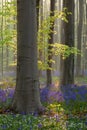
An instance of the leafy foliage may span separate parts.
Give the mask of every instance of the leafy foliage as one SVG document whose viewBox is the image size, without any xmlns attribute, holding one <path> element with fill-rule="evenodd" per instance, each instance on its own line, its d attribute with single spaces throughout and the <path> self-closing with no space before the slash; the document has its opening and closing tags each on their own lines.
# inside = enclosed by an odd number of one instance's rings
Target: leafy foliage
<svg viewBox="0 0 87 130">
<path fill-rule="evenodd" d="M 46 19 L 42 20 L 44 21 L 40 24 L 38 32 L 38 62 L 39 70 L 45 70 L 49 68 L 50 70 L 54 69 L 49 67 L 47 63 L 48 60 L 47 57 L 48 56 L 47 49 L 49 45 L 48 44 L 48 39 L 50 39 L 50 35 L 49 35 L 51 31 L 54 35 L 57 35 L 55 31 L 53 33 L 50 27 L 54 25 L 53 24 L 56 19 L 60 19 L 66 22 L 68 22 L 66 18 L 67 15 L 71 15 L 71 13 L 66 10 L 68 9 L 64 8 L 64 10 L 60 12 L 56 11 L 55 10 L 55 15 L 50 17 L 49 15 Z M 15 1 L 11 1 L 13 2 L 7 2 L 3 5 L 3 9 L 0 13 L 0 16 L 3 17 L 4 22 L 3 29 L 0 33 L 3 35 L 3 38 L 0 42 L 1 47 L 3 45 L 7 46 L 14 52 L 15 58 L 17 54 L 17 38 L 16 21 L 17 23 L 16 19 L 17 13 L 16 9 L 16 5 Z M 72 53 L 76 54 L 80 52 L 75 48 L 71 48 L 65 45 L 63 45 L 59 43 L 54 43 L 50 46 L 52 46 L 52 50 L 51 51 L 49 50 L 50 51 L 49 56 L 52 52 L 53 55 L 62 55 L 62 58 L 65 59 L 67 57 Z M 53 63 L 54 65 L 55 63 L 55 62 L 52 58 L 49 62 Z M 55 23 L 55 27 L 57 26 Z"/>
<path fill-rule="evenodd" d="M 69 55 L 73 54 L 78 55 L 76 54 L 81 54 L 81 52 L 77 49 L 74 47 L 70 47 L 66 45 L 59 43 L 48 44 L 48 40 L 52 37 L 50 37 L 50 33 L 53 33 L 55 35 L 59 35 L 54 31 L 52 31 L 52 27 L 55 26 L 55 27 L 58 25 L 54 24 L 55 20 L 60 19 L 66 22 L 68 22 L 67 17 L 65 16 L 70 15 L 71 15 L 71 12 L 68 12 L 66 8 L 64 8 L 64 10 L 60 12 L 56 11 L 54 11 L 54 16 L 47 16 L 46 19 L 44 19 L 40 25 L 38 32 L 38 60 L 39 58 L 38 63 L 40 71 L 41 70 L 51 69 L 52 71 L 52 68 L 49 68 L 48 64 L 48 55 L 58 56 L 56 55 L 61 55 L 63 59 L 67 58 Z M 55 63 L 55 62 L 52 58 L 49 62 L 54 63 Z M 51 49 L 49 50 L 49 54 L 48 53 L 48 46 L 51 46 Z"/>
<path fill-rule="evenodd" d="M 16 7 L 16 1 L 11 1 L 9 2 L 3 2 L 3 6 L 1 8 L 0 6 L 0 11 L 1 25 L 2 27 L 0 31 L 1 38 L 0 42 L 0 46 L 5 48 L 4 49 L 4 51 L 6 47 L 7 48 L 9 52 L 10 54 L 10 51 L 12 56 L 16 55 L 17 49 L 16 45 L 17 46 L 16 42 L 17 44 L 17 37 L 16 39 L 17 34 L 16 25 L 16 18 L 17 14 Z M 6 53 L 5 50 L 4 53 Z"/>
</svg>

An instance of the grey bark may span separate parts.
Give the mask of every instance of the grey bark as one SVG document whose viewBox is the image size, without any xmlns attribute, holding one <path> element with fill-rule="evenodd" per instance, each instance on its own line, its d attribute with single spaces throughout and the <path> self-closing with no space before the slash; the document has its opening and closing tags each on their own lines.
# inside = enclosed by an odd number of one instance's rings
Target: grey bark
<svg viewBox="0 0 87 130">
<path fill-rule="evenodd" d="M 67 14 L 68 23 L 64 22 L 63 21 L 64 33 L 65 38 L 64 39 L 65 43 L 64 44 L 69 46 L 70 47 L 74 47 L 74 0 L 64 0 L 63 3 L 63 7 L 66 7 L 69 12 L 72 12 L 72 15 L 69 15 Z M 74 55 L 70 55 L 69 57 L 64 60 L 61 61 L 61 67 L 62 65 L 61 69 L 60 84 L 65 85 L 69 84 L 73 84 L 74 82 Z"/>
<path fill-rule="evenodd" d="M 1 68 L 2 78 L 3 80 L 3 75 L 4 67 L 3 69 L 4 64 L 3 59 L 3 21 L 4 23 L 3 19 L 3 15 L 1 17 L 1 28 L 0 26 L 1 30 L 1 38 L 0 38 L 2 43 L 1 46 Z M 3 3 L 5 1 L 2 0 L 1 3 L 1 10 L 3 14 Z"/>
<path fill-rule="evenodd" d="M 49 33 L 49 37 L 50 37 L 48 41 L 48 56 L 47 60 L 49 61 L 47 61 L 48 67 L 49 67 L 46 72 L 47 72 L 47 86 L 49 87 L 52 83 L 52 73 L 50 69 L 49 68 L 52 68 L 52 62 L 50 62 L 52 59 L 52 53 L 51 52 L 52 48 L 51 44 L 53 44 L 53 38 L 54 34 L 53 36 L 54 26 L 54 22 L 55 22 L 54 20 L 53 25 L 50 25 L 50 28 L 51 32 Z M 55 4 L 55 0 L 51 0 L 50 7 L 50 17 L 53 17 L 54 16 Z"/>
<path fill-rule="evenodd" d="M 38 76 L 37 59 L 37 46 L 36 42 L 37 32 L 37 24 L 36 19 L 37 21 L 36 14 L 36 0 L 17 0 L 17 13 L 18 11 L 17 18 L 18 22 L 17 23 L 17 59 L 17 74 L 16 85 L 14 97 L 12 106 L 13 108 L 14 109 L 19 112 L 24 112 L 28 114 L 28 113 L 33 112 L 42 108 L 41 101 L 40 103 L 39 86 Z"/>
<path fill-rule="evenodd" d="M 78 48 L 81 52 L 82 44 L 82 32 L 83 20 L 84 6 L 83 8 L 84 4 L 84 1 L 80 0 L 79 1 L 79 17 L 78 26 L 77 30 L 78 28 L 77 37 L 77 41 L 78 39 L 77 46 L 77 50 Z M 82 75 L 81 70 L 81 55 L 77 55 L 76 66 L 76 76 L 81 76 Z"/>
<path fill-rule="evenodd" d="M 86 17 L 87 13 L 86 9 L 87 11 L 86 4 L 86 0 L 84 0 L 84 2 L 83 9 L 84 7 L 83 11 L 84 9 L 83 14 L 83 26 L 82 33 L 83 31 L 82 35 L 83 33 L 82 38 L 82 50 L 83 54 L 82 61 L 82 76 L 85 76 L 86 66 L 86 59 L 87 53 L 86 55 L 87 51 L 86 45 L 87 37 L 87 20 Z"/>
<path fill-rule="evenodd" d="M 40 6 L 39 8 L 40 2 L 40 0 L 36 0 L 36 4 L 37 12 L 37 29 L 38 31 L 39 23 L 39 10 Z"/>
</svg>

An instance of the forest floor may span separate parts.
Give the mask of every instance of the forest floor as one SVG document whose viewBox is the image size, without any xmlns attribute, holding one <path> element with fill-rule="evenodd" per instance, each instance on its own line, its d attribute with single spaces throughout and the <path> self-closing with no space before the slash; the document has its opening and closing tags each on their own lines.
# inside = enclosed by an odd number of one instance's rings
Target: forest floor
<svg viewBox="0 0 87 130">
<path fill-rule="evenodd" d="M 72 129 L 79 130 L 87 130 L 87 77 L 81 77 L 75 78 L 75 85 L 70 88 L 68 85 L 66 88 L 65 94 L 62 95 L 59 91 L 58 87 L 59 85 L 59 78 L 57 77 L 53 77 L 53 83 L 51 86 L 50 90 L 48 90 L 46 86 L 46 82 L 45 78 L 40 78 L 40 84 L 41 92 L 40 90 L 41 98 L 43 104 L 47 109 L 46 108 L 46 112 L 41 115 L 36 115 L 38 114 L 32 115 L 23 115 L 15 113 L 9 106 L 10 106 L 9 103 L 11 103 L 11 100 L 13 96 L 15 84 L 15 77 L 14 80 L 10 77 L 11 78 L 4 78 L 0 83 L 0 125 L 0 130 L 74 130 Z M 59 102 L 62 101 L 62 100 L 64 96 L 65 100 L 64 102 Z M 47 94 L 48 96 L 47 98 L 46 96 Z M 42 97 L 44 97 L 45 95 L 45 98 Z M 46 102 L 48 101 L 49 103 Z M 78 99 L 79 97 L 79 101 Z M 57 103 L 56 101 L 57 99 Z"/>
</svg>

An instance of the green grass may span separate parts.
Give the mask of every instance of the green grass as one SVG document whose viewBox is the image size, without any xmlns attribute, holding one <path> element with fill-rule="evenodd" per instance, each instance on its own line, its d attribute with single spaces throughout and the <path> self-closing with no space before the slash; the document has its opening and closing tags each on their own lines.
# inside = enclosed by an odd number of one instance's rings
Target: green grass
<svg viewBox="0 0 87 130">
<path fill-rule="evenodd" d="M 87 76 L 82 77 L 84 76 L 82 76 L 78 76 L 80 77 L 75 77 L 75 84 L 82 85 L 83 85 L 87 84 Z M 57 80 L 59 83 L 60 77 L 55 76 L 51 77 L 54 79 L 52 79 L 53 81 L 54 84 Z M 40 77 L 40 82 L 42 83 L 46 83 L 46 78 Z"/>
<path fill-rule="evenodd" d="M 87 76 L 84 77 L 82 76 L 78 77 L 75 77 L 75 83 L 78 84 L 82 85 L 87 84 Z"/>
</svg>

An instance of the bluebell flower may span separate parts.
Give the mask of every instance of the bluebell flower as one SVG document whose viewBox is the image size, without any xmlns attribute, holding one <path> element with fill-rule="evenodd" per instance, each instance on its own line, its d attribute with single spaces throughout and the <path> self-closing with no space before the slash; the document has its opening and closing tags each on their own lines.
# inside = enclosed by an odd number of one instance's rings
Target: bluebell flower
<svg viewBox="0 0 87 130">
<path fill-rule="evenodd" d="M 33 114 L 33 116 L 37 117 L 38 116 L 38 112 L 36 110 Z"/>
<path fill-rule="evenodd" d="M 40 122 L 38 125 L 38 128 L 42 128 L 42 124 Z"/>
<path fill-rule="evenodd" d="M 85 121 L 85 125 L 87 126 L 87 121 Z"/>
<path fill-rule="evenodd" d="M 57 115 L 55 115 L 56 121 L 57 122 L 61 121 L 60 120 L 59 116 Z"/>
<path fill-rule="evenodd" d="M 6 97 L 10 98 L 13 98 L 14 93 L 14 89 L 8 89 L 8 96 Z"/>
<path fill-rule="evenodd" d="M 3 124 L 5 125 L 2 125 L 2 129 L 5 130 L 7 129 L 7 125 Z"/>
<path fill-rule="evenodd" d="M 47 102 L 47 97 L 49 90 L 46 86 L 45 88 L 41 89 L 40 92 L 41 101 L 43 102 Z"/>
<path fill-rule="evenodd" d="M 23 111 L 19 114 L 23 115 L 26 115 L 26 112 Z"/>
<path fill-rule="evenodd" d="M 18 130 L 22 130 L 22 127 L 19 127 Z"/>
</svg>

